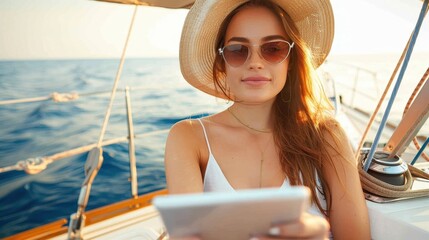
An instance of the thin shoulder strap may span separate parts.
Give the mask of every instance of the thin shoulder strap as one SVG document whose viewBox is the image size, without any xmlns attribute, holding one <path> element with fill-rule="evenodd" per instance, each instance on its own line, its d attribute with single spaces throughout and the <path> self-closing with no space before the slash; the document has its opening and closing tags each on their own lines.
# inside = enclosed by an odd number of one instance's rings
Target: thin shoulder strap
<svg viewBox="0 0 429 240">
<path fill-rule="evenodd" d="M 196 119 L 199 121 L 202 127 L 204 134 L 205 138 L 208 148 L 209 153 L 211 156 L 212 152 L 211 154 L 211 149 L 207 134 L 205 127 L 201 119 L 200 118 Z"/>
</svg>

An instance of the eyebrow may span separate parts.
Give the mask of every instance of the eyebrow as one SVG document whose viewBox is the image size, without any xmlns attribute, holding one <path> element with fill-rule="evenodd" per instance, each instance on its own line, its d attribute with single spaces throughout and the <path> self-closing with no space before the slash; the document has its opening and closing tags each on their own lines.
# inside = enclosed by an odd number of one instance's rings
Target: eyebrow
<svg viewBox="0 0 429 240">
<path fill-rule="evenodd" d="M 270 36 L 263 37 L 262 40 L 263 41 L 278 40 L 276 39 L 286 40 L 285 37 L 284 37 L 280 35 L 268 35 Z M 226 43 L 233 41 L 240 42 L 248 43 L 250 42 L 249 39 L 242 37 L 231 37 Z"/>
</svg>

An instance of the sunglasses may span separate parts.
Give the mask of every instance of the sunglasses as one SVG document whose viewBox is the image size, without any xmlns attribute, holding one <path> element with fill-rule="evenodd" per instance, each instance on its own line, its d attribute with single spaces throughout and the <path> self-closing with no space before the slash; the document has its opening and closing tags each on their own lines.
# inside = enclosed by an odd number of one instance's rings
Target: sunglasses
<svg viewBox="0 0 429 240">
<path fill-rule="evenodd" d="M 266 61 L 271 64 L 277 64 L 283 62 L 288 56 L 290 52 L 294 45 L 294 42 L 290 43 L 284 40 L 278 40 L 265 43 L 261 45 L 254 45 L 234 44 L 226 46 L 218 49 L 219 54 L 221 55 L 227 64 L 233 67 L 238 67 L 242 65 L 249 59 L 251 55 L 250 46 L 259 46 L 259 55 Z"/>
</svg>

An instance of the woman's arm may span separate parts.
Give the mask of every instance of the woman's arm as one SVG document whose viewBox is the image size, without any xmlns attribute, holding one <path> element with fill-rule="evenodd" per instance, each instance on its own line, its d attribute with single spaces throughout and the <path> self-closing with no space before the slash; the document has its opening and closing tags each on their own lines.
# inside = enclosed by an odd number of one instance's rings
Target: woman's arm
<svg viewBox="0 0 429 240">
<path fill-rule="evenodd" d="M 334 239 L 370 239 L 370 232 L 368 212 L 360 181 L 356 163 L 353 152 L 348 139 L 345 133 L 338 123 L 328 125 L 332 133 L 324 132 L 325 140 L 327 144 L 327 151 L 332 160 L 332 165 L 327 162 L 323 162 L 323 174 L 331 192 L 331 197 L 332 205 L 329 213 L 330 215 L 329 219 Z"/>
<path fill-rule="evenodd" d="M 165 166 L 167 183 L 167 187 L 170 194 L 201 192 L 203 191 L 203 182 L 201 173 L 200 162 L 201 154 L 199 148 L 201 145 L 200 136 L 202 129 L 200 125 L 196 121 L 188 120 L 184 120 L 175 124 L 171 129 L 167 139 L 165 151 Z"/>
</svg>

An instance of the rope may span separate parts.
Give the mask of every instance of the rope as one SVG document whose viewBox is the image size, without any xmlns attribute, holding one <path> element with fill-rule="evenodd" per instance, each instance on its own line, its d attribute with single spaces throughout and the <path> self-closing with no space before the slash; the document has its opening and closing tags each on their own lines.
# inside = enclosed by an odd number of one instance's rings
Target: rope
<svg viewBox="0 0 429 240">
<path fill-rule="evenodd" d="M 355 159 L 358 159 L 367 135 L 373 123 L 382 104 L 395 77 L 404 58 L 411 40 L 411 36 L 405 48 L 404 49 L 400 58 L 394 70 L 386 87 L 377 105 L 370 118 L 368 123 L 362 136 L 356 152 L 355 153 Z"/>
<path fill-rule="evenodd" d="M 414 31 L 413 32 L 408 41 L 397 64 L 384 91 L 371 117 L 363 134 L 355 154 L 355 159 L 358 159 L 360 152 L 361 149 L 365 141 L 365 139 L 372 125 L 381 106 L 394 79 L 400 66 L 404 59 L 410 44 Z M 427 11 L 426 9 L 426 13 L 427 15 Z"/>
<path fill-rule="evenodd" d="M 79 98 L 79 95 L 76 93 L 59 93 L 55 92 L 51 94 L 51 97 L 54 102 L 67 102 L 75 100 Z"/>
<path fill-rule="evenodd" d="M 36 158 L 30 158 L 26 160 L 18 161 L 15 165 L 7 167 L 1 168 L 0 169 L 0 173 L 13 170 L 22 170 L 26 172 L 28 174 L 37 174 L 47 168 L 48 162 L 45 158 L 38 157 Z"/>
<path fill-rule="evenodd" d="M 34 102 L 50 100 L 52 98 L 49 96 L 45 97 L 42 97 L 26 98 L 21 99 L 7 100 L 0 101 L 0 105 L 5 105 L 21 103 L 25 103 Z"/>
<path fill-rule="evenodd" d="M 65 151 L 48 156 L 39 157 L 22 160 L 18 161 L 15 165 L 8 166 L 0 168 L 0 173 L 11 171 L 24 171 L 29 174 L 36 174 L 42 171 L 50 164 L 58 160 L 73 156 L 90 151 L 93 148 L 97 145 L 94 143 Z M 122 142 L 127 142 L 129 137 L 120 137 L 104 141 L 101 146 L 106 146 Z M 164 130 L 159 130 L 135 136 L 136 137 L 145 137 L 165 133 L 169 131 L 168 129 L 162 129 Z M 41 168 L 46 163 L 46 167 L 37 172 L 36 173 L 36 169 Z M 40 164 L 36 163 L 40 162 Z"/>
<path fill-rule="evenodd" d="M 76 238 L 81 239 L 81 231 L 85 223 L 84 216 L 83 214 L 86 208 L 89 198 L 93 181 L 102 165 L 103 161 L 103 152 L 101 147 L 107 127 L 117 90 L 125 59 L 126 52 L 131 34 L 135 21 L 136 13 L 137 15 L 138 5 L 135 5 L 134 11 L 124 47 L 122 53 L 119 66 L 111 92 L 109 105 L 108 105 L 96 147 L 90 150 L 84 167 L 86 176 L 82 186 L 78 201 L 78 208 L 74 218 L 71 220 L 69 229 L 68 238 L 74 239 Z"/>
<path fill-rule="evenodd" d="M 41 97 L 27 98 L 8 100 L 0 101 L 0 105 L 7 105 L 21 103 L 39 102 L 42 101 L 52 100 L 55 102 L 66 102 L 76 100 L 79 98 L 79 94 L 75 92 L 67 93 L 62 93 L 54 92 L 47 96 Z"/>
<path fill-rule="evenodd" d="M 429 175 L 421 170 L 410 165 L 408 165 L 408 170 L 404 174 L 405 180 L 405 184 L 401 186 L 392 185 L 382 181 L 374 177 L 364 170 L 361 161 L 359 161 L 358 169 L 363 189 L 371 193 L 382 197 L 395 198 L 405 198 L 418 197 L 429 196 L 429 189 L 411 190 L 412 185 L 415 177 L 423 178 L 429 180 Z"/>
<path fill-rule="evenodd" d="M 76 100 L 80 98 L 80 97 L 97 95 L 109 93 L 111 92 L 111 90 L 107 90 L 105 91 L 101 91 L 82 93 L 74 92 L 66 93 L 62 93 L 54 92 L 47 96 L 36 97 L 6 100 L 0 101 L 0 105 L 8 105 L 12 104 L 25 103 L 36 102 L 52 100 L 55 102 L 64 102 Z M 144 90 L 151 89 L 151 88 L 143 86 L 139 86 L 141 87 L 131 87 L 128 89 L 133 90 Z M 121 88 L 117 88 L 117 91 L 123 91 L 126 89 Z M 63 99 L 68 101 L 58 101 Z"/>
<path fill-rule="evenodd" d="M 404 110 L 403 115 L 406 113 L 414 100 L 415 97 L 420 90 L 422 85 L 429 79 L 429 68 L 428 68 L 417 85 L 410 97 L 408 101 Z M 416 136 L 413 138 L 413 142 L 417 150 L 420 150 L 421 148 Z M 422 156 L 426 161 L 429 161 L 429 156 L 422 151 L 424 150 L 418 152 L 418 154 Z M 412 165 L 414 164 L 417 159 L 418 158 L 414 158 L 411 164 Z"/>
<path fill-rule="evenodd" d="M 395 85 L 392 91 L 391 96 L 388 103 L 381 122 L 374 140 L 369 153 L 367 160 L 364 165 L 364 170 L 367 172 L 371 163 L 377 147 L 382 132 L 385 126 L 392 107 L 401 83 L 410 58 L 421 26 L 423 19 L 427 13 L 428 9 L 428 4 L 429 0 L 425 0 L 423 5 L 415 28 L 413 32 L 411 40 L 409 44 L 408 48 L 402 67 Z"/>
<path fill-rule="evenodd" d="M 110 116 L 118 85 L 122 71 L 126 53 L 127 48 L 131 33 L 134 25 L 136 14 L 138 9 L 138 5 L 135 5 L 134 12 L 132 18 L 131 23 L 126 40 L 123 50 L 121 58 L 120 63 L 115 79 L 113 87 L 111 93 L 110 101 L 107 109 L 101 130 L 97 145 L 97 147 L 101 147 L 104 136 Z"/>
</svg>

